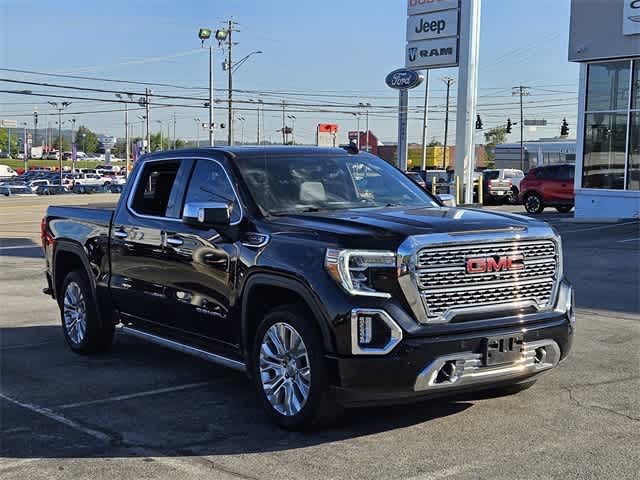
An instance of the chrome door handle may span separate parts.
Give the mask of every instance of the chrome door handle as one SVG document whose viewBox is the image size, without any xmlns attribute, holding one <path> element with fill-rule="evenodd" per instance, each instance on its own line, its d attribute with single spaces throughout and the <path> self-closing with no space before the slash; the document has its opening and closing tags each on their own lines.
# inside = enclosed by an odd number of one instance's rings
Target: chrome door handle
<svg viewBox="0 0 640 480">
<path fill-rule="evenodd" d="M 117 230 L 114 232 L 114 236 L 118 238 L 123 239 L 128 237 L 128 233 L 125 231 L 121 230 Z"/>
<path fill-rule="evenodd" d="M 174 246 L 174 247 L 183 245 L 183 241 L 181 238 L 175 237 L 166 237 L 165 241 L 167 245 Z"/>
</svg>

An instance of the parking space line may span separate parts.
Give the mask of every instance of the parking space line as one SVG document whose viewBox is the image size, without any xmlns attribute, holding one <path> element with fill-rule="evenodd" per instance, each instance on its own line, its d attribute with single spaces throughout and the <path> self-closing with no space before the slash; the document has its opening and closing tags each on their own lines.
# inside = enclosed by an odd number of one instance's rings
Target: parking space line
<svg viewBox="0 0 640 480">
<path fill-rule="evenodd" d="M 67 426 L 102 441 L 110 442 L 111 438 L 106 434 L 84 426 L 59 414 L 56 413 L 49 409 L 17 400 L 3 393 L 0 393 L 0 398 L 5 400 L 8 402 L 44 416 L 52 420 Z"/>
<path fill-rule="evenodd" d="M 52 340 L 48 341 L 45 341 L 37 343 L 25 344 L 14 345 L 4 346 L 0 346 L 0 351 L 4 351 L 8 350 L 26 348 L 30 348 L 45 345 L 56 343 L 59 343 L 59 340 Z"/>
<path fill-rule="evenodd" d="M 624 222 L 613 224 L 601 225 L 597 226 L 571 230 L 562 230 L 559 232 L 560 234 L 580 232 L 586 231 L 599 230 L 608 229 L 626 225 L 630 225 L 635 224 L 640 226 L 640 223 L 636 221 L 631 221 L 629 222 Z"/>
<path fill-rule="evenodd" d="M 93 400 L 60 405 L 54 408 L 62 410 L 98 404 L 108 403 L 132 399 L 149 396 L 191 389 L 211 384 L 211 382 L 201 382 L 182 385 L 151 390 L 130 394 L 115 396 L 102 399 Z"/>
<path fill-rule="evenodd" d="M 20 245 L 16 246 L 0 246 L 0 250 L 4 250 L 23 249 L 28 249 L 39 248 L 39 249 L 43 248 L 39 245 Z"/>
</svg>

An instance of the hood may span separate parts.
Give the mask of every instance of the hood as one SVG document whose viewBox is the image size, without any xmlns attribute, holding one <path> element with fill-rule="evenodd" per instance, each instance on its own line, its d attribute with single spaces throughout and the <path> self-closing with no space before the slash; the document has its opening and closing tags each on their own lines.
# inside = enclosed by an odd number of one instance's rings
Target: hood
<svg viewBox="0 0 640 480">
<path fill-rule="evenodd" d="M 363 208 L 331 211 L 325 211 L 274 217 L 272 224 L 276 231 L 282 229 L 311 233 L 336 235 L 351 238 L 382 239 L 392 237 L 406 238 L 411 235 L 517 228 L 524 228 L 537 222 L 527 217 L 499 212 L 489 212 L 477 209 L 465 208 L 432 208 L 389 207 L 368 209 Z"/>
</svg>

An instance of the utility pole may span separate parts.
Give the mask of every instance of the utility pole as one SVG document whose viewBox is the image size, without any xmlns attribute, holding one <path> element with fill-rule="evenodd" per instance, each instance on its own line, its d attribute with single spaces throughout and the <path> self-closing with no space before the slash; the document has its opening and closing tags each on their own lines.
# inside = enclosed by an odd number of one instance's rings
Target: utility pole
<svg viewBox="0 0 640 480">
<path fill-rule="evenodd" d="M 194 120 L 196 124 L 196 145 L 198 149 L 200 146 L 200 141 L 199 134 L 201 126 L 201 120 L 199 117 L 195 117 Z"/>
<path fill-rule="evenodd" d="M 520 169 L 525 172 L 524 163 L 524 129 L 523 106 L 523 96 L 529 96 L 529 91 L 528 87 L 520 85 L 512 88 L 512 95 L 518 95 L 520 102 L 520 165 Z"/>
<path fill-rule="evenodd" d="M 288 118 L 291 120 L 292 124 L 291 130 L 292 140 L 292 144 L 295 145 L 295 124 L 296 116 L 294 115 L 287 115 L 287 119 Z"/>
<path fill-rule="evenodd" d="M 285 102 L 286 101 L 282 100 L 282 137 L 283 145 L 286 145 L 286 136 L 285 117 Z"/>
<path fill-rule="evenodd" d="M 422 138 L 422 170 L 426 170 L 426 151 L 427 125 L 428 113 L 429 91 L 429 70 L 427 69 L 424 76 L 425 78 L 425 95 L 424 104 Z"/>
<path fill-rule="evenodd" d="M 444 140 L 443 145 L 442 168 L 445 169 L 446 167 L 447 145 L 448 135 L 450 95 L 450 89 L 455 80 L 449 77 L 445 77 L 443 80 L 447 86 L 446 101 L 445 117 Z"/>
<path fill-rule="evenodd" d="M 358 106 L 365 109 L 365 149 L 368 153 L 369 151 L 369 108 L 371 107 L 371 103 L 365 103 L 359 102 Z"/>
<path fill-rule="evenodd" d="M 232 41 L 232 32 L 240 32 L 233 27 L 238 23 L 231 20 L 226 21 L 226 35 L 218 36 L 218 32 L 216 35 L 217 38 L 226 42 L 227 54 L 227 58 L 225 64 L 227 70 L 228 80 L 228 117 L 227 121 L 228 137 L 228 144 L 230 147 L 233 143 L 233 104 L 232 106 L 233 98 L 233 80 L 232 71 L 233 67 L 232 58 L 232 49 L 234 44 Z"/>
<path fill-rule="evenodd" d="M 149 96 L 150 92 L 151 92 L 149 88 L 145 88 L 145 108 L 146 116 L 145 114 L 146 128 L 147 149 L 147 153 L 151 151 L 150 135 L 149 120 Z"/>
</svg>

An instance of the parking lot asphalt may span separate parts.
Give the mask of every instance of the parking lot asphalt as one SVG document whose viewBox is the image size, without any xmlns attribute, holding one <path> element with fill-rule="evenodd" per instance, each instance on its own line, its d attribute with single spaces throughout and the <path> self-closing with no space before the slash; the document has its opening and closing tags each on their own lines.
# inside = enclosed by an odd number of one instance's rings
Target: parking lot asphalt
<svg viewBox="0 0 640 480">
<path fill-rule="evenodd" d="M 42 293 L 44 268 L 39 249 L 39 220 L 48 201 L 107 205 L 114 202 L 114 195 L 0 201 L 0 477 L 4 479 L 111 478 L 317 479 L 334 478 L 400 479 L 637 478 L 640 462 L 640 224 L 636 221 L 582 224 L 567 221 L 571 216 L 548 212 L 543 218 L 553 224 L 563 236 L 566 273 L 576 285 L 578 325 L 572 355 L 556 369 L 541 377 L 533 387 L 516 395 L 500 397 L 480 396 L 443 399 L 404 406 L 350 410 L 339 424 L 320 432 L 290 433 L 277 429 L 267 420 L 251 387 L 244 375 L 119 334 L 111 351 L 102 356 L 84 357 L 71 353 L 64 343 L 56 304 Z"/>
</svg>

